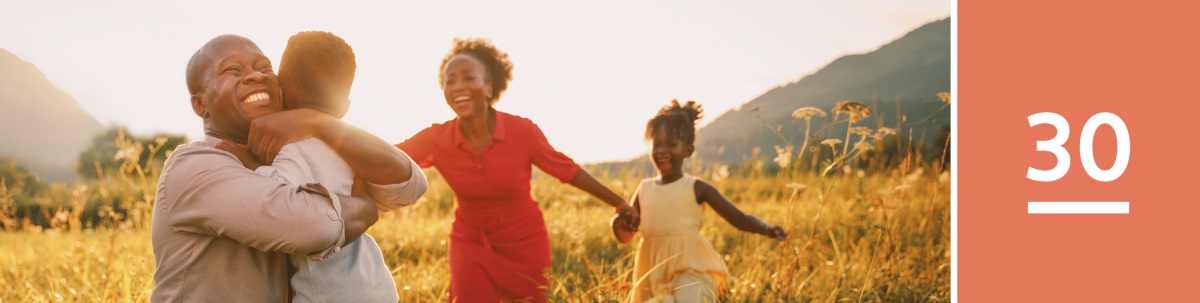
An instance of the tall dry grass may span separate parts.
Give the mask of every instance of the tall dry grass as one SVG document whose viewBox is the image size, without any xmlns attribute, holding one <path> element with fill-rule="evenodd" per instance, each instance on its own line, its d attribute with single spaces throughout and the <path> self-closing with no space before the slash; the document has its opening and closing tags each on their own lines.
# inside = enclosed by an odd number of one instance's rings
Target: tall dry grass
<svg viewBox="0 0 1200 303">
<path fill-rule="evenodd" d="M 867 144 L 858 145 L 821 164 L 820 170 L 785 169 L 774 175 L 762 173 L 762 158 L 743 166 L 758 169 L 732 169 L 691 160 L 690 173 L 711 182 L 743 211 L 785 228 L 790 238 L 782 242 L 737 230 L 709 211 L 701 233 L 710 240 L 730 268 L 730 286 L 721 299 L 730 302 L 946 302 L 950 292 L 950 214 L 949 175 L 943 171 L 944 163 L 911 161 L 892 167 L 846 165 L 860 159 Z M 26 224 L 0 234 L 0 302 L 49 302 L 146 301 L 151 290 L 154 267 L 147 227 L 157 169 L 148 161 L 130 174 L 113 174 L 93 183 L 61 187 L 44 198 L 49 206 L 42 214 L 58 221 L 48 229 Z M 532 195 L 542 205 L 552 248 L 549 294 L 552 302 L 624 302 L 629 298 L 636 244 L 620 244 L 612 238 L 607 223 L 611 208 L 578 190 L 539 173 L 532 182 Z M 436 171 L 427 171 L 431 186 L 419 204 L 385 214 L 368 232 L 379 242 L 403 302 L 443 301 L 447 297 L 448 277 L 447 247 L 453 215 L 453 194 Z M 599 173 L 596 178 L 626 198 L 646 173 L 631 169 L 612 174 Z M 80 222 L 80 210 L 94 207 L 102 214 L 96 222 Z M 11 216 L 5 194 L 11 189 L 0 187 L 0 217 Z M 879 129 L 861 140 L 879 140 Z M 792 162 L 806 161 L 803 150 Z M 15 223 L 28 218 L 8 218 Z"/>
</svg>

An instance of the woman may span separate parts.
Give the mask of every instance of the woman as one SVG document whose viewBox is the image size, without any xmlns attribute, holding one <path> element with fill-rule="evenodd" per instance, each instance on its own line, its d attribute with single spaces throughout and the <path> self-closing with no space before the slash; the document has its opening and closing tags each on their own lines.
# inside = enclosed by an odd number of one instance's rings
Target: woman
<svg viewBox="0 0 1200 303">
<path fill-rule="evenodd" d="M 430 126 L 397 146 L 423 167 L 436 167 L 455 193 L 457 206 L 451 234 L 450 258 L 451 274 L 450 301 L 471 302 L 491 302 L 515 300 L 545 301 L 545 290 L 548 285 L 546 273 L 550 266 L 550 248 L 542 213 L 530 195 L 531 165 L 535 165 L 548 174 L 587 192 L 614 207 L 624 222 L 636 222 L 636 212 L 625 200 L 602 185 L 565 155 L 553 148 L 537 125 L 528 119 L 495 110 L 493 106 L 505 90 L 512 74 L 512 65 L 506 53 L 499 50 L 486 39 L 455 39 L 452 48 L 442 61 L 439 78 L 446 102 L 456 114 L 455 119 Z"/>
</svg>

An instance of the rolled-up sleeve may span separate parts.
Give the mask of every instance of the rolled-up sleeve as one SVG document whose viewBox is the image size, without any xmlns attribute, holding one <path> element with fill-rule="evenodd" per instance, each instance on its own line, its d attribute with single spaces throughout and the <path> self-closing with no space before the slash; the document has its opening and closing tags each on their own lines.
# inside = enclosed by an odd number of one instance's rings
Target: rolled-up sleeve
<svg viewBox="0 0 1200 303">
<path fill-rule="evenodd" d="M 418 200 L 425 192 L 428 186 L 426 178 L 421 169 L 415 162 L 405 154 L 406 161 L 408 160 L 411 173 L 409 179 L 401 183 L 381 185 L 367 182 L 367 193 L 375 201 L 378 209 L 385 212 L 401 207 L 415 204 Z"/>
<path fill-rule="evenodd" d="M 345 240 L 344 223 L 341 217 L 340 201 L 336 195 L 332 195 L 320 184 L 312 183 L 296 186 L 267 177 L 261 176 L 246 168 L 232 155 L 212 148 L 196 147 L 177 150 L 163 171 L 161 182 L 165 182 L 161 194 L 165 195 L 160 201 L 168 205 L 155 206 L 166 213 L 168 223 L 174 231 L 227 237 L 259 250 L 292 254 L 299 253 L 306 254 L 315 259 L 323 259 L 337 252 Z"/>
</svg>

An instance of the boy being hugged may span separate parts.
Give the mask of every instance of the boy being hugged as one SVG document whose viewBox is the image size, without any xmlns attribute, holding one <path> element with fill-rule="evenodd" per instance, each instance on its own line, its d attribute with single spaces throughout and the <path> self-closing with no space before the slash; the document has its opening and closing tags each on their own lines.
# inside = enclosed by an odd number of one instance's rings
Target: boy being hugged
<svg viewBox="0 0 1200 303">
<path fill-rule="evenodd" d="M 410 175 L 405 182 L 383 185 L 372 184 L 360 176 L 366 173 L 385 174 L 389 172 L 357 172 L 329 146 L 344 142 L 325 142 L 312 137 L 283 145 L 269 166 L 261 163 L 244 147 L 223 144 L 221 148 L 233 153 L 249 168 L 260 174 L 293 184 L 320 183 L 332 194 L 348 195 L 364 191 L 374 200 L 379 211 L 387 211 L 415 203 L 427 188 L 427 182 L 421 170 L 406 156 L 410 166 Z M 289 39 L 280 63 L 279 81 L 283 94 L 284 109 L 290 111 L 314 110 L 340 120 L 348 111 L 350 90 L 356 67 L 353 51 L 342 38 L 327 32 L 310 31 L 296 34 Z M 324 261 L 315 261 L 303 255 L 289 255 L 290 266 L 296 270 L 290 281 L 294 294 L 293 302 L 395 302 L 399 299 L 394 282 L 377 243 L 367 233 L 341 248 L 339 252 Z"/>
</svg>

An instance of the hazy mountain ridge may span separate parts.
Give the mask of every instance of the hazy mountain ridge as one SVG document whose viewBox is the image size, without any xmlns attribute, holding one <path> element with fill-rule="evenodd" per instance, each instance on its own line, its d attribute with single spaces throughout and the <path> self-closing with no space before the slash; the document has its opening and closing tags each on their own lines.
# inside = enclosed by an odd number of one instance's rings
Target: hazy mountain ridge
<svg viewBox="0 0 1200 303">
<path fill-rule="evenodd" d="M 102 126 L 94 117 L 82 110 L 73 97 L 50 82 L 34 64 L 25 61 L 4 49 L 0 49 L 0 156 L 12 157 L 45 179 L 54 180 L 69 180 L 75 177 L 75 167 L 79 154 L 97 133 L 102 132 Z"/>
<path fill-rule="evenodd" d="M 869 53 L 847 55 L 839 58 L 817 71 L 794 82 L 771 89 L 736 109 L 722 113 L 713 122 L 698 130 L 696 149 L 702 159 L 719 162 L 737 162 L 750 155 L 755 147 L 761 148 L 761 157 L 774 157 L 773 145 L 784 145 L 780 138 L 763 125 L 753 110 L 761 107 L 759 114 L 773 126 L 782 126 L 782 134 L 798 146 L 803 140 L 803 123 L 789 116 L 795 109 L 806 106 L 814 106 L 829 112 L 830 117 L 813 119 L 814 132 L 833 119 L 831 109 L 838 101 L 855 100 L 873 107 L 872 116 L 858 125 L 874 127 L 882 121 L 883 126 L 895 127 L 903 114 L 910 121 L 925 118 L 942 105 L 935 94 L 950 90 L 950 57 L 951 43 L 950 20 L 946 18 L 926 24 Z M 949 110 L 935 114 L 933 123 L 927 123 L 913 127 L 913 140 L 929 143 L 934 137 L 938 127 L 949 122 Z M 830 126 L 817 136 L 840 138 L 845 134 L 845 124 Z M 897 116 L 897 99 L 901 105 Z M 907 134 L 907 128 L 901 132 Z"/>
</svg>

